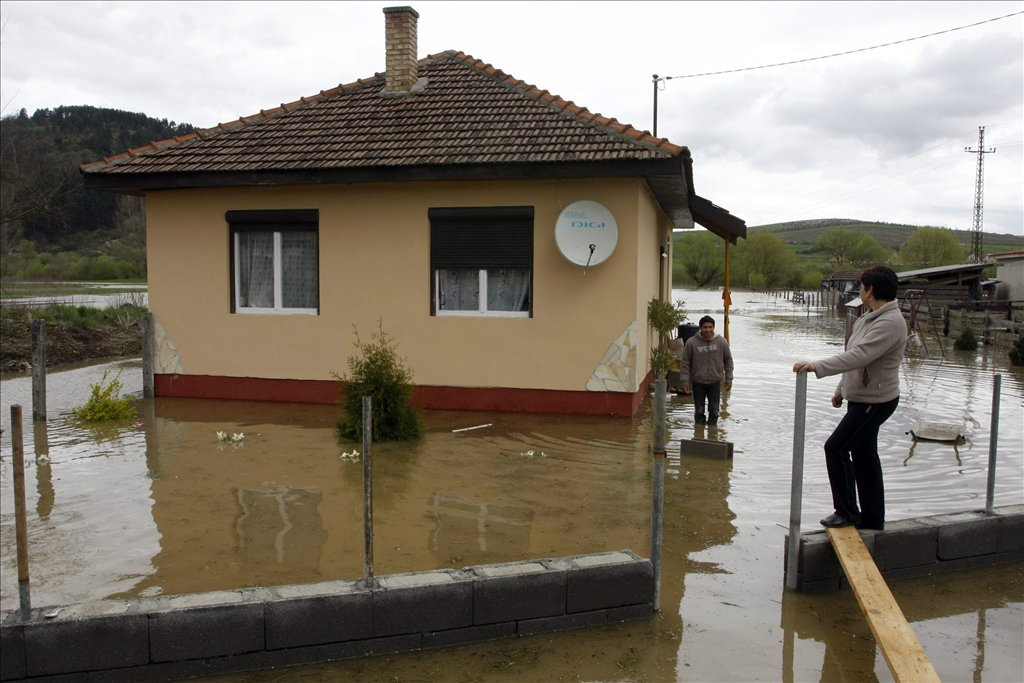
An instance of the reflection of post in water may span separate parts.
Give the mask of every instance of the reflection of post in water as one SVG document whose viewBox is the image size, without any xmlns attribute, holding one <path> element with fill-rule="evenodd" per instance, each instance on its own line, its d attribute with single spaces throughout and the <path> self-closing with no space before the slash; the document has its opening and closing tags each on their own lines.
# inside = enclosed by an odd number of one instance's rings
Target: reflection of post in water
<svg viewBox="0 0 1024 683">
<path fill-rule="evenodd" d="M 842 600 L 836 595 L 811 597 L 789 590 L 783 590 L 781 602 L 781 625 L 783 629 L 782 680 L 786 683 L 808 680 L 806 675 L 795 673 L 795 650 L 798 639 L 818 641 L 824 644 L 824 649 L 819 680 L 823 682 L 864 680 L 873 679 L 876 655 L 876 643 L 866 627 L 863 632 L 850 633 L 854 630 L 865 626 L 854 607 L 852 620 L 848 624 L 839 622 L 849 619 L 848 610 L 839 606 L 836 600 Z"/>
<path fill-rule="evenodd" d="M 37 503 L 37 515 L 44 520 L 48 518 L 53 509 L 55 494 L 52 482 L 52 474 L 50 464 L 47 425 L 46 421 L 34 421 L 33 426 L 33 432 L 36 466 L 36 474 L 38 498 Z"/>
<path fill-rule="evenodd" d="M 981 683 L 982 679 L 981 673 L 984 669 L 984 664 L 985 654 L 983 644 L 985 642 L 986 620 L 986 612 L 984 608 L 978 609 L 978 620 L 976 634 L 976 655 L 974 664 L 973 679 L 974 683 Z"/>
<path fill-rule="evenodd" d="M 161 470 L 160 462 L 159 435 L 155 412 L 156 398 L 144 398 L 137 402 L 137 408 L 141 418 L 142 429 L 145 437 L 145 459 L 148 472 L 151 481 L 159 477 Z"/>
</svg>

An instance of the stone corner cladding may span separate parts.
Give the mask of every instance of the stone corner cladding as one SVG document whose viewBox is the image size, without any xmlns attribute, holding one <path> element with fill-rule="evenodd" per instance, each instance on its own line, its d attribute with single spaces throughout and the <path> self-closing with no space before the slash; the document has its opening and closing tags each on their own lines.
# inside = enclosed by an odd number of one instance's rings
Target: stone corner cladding
<svg viewBox="0 0 1024 683">
<path fill-rule="evenodd" d="M 609 346 L 595 368 L 591 376 L 586 383 L 586 391 L 634 392 L 638 389 L 637 378 L 638 323 L 634 320 Z"/>
<path fill-rule="evenodd" d="M 297 658 L 321 660 L 389 651 L 409 650 L 644 618 L 653 615 L 654 580 L 652 563 L 627 549 L 593 554 L 383 576 L 369 588 L 364 581 L 331 581 L 317 584 L 250 589 L 68 606 L 52 619 L 44 618 L 53 608 L 34 609 L 31 619 L 22 623 L 16 611 L 6 614 L 0 627 L 0 681 L 114 670 L 158 676 L 157 669 L 178 671 L 182 665 L 240 670 L 285 664 Z"/>
</svg>

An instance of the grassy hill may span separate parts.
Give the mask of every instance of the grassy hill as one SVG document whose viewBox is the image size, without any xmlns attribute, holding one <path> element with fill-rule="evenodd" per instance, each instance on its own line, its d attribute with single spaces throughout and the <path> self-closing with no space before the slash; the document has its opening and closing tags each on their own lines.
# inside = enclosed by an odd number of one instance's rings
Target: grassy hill
<svg viewBox="0 0 1024 683">
<path fill-rule="evenodd" d="M 864 221 L 852 219 L 837 218 L 808 220 L 748 227 L 748 232 L 764 231 L 773 233 L 789 244 L 794 245 L 814 245 L 821 236 L 830 230 L 845 229 L 860 232 L 870 236 L 883 246 L 892 249 L 898 248 L 905 244 L 909 235 L 921 226 Z M 983 251 L 987 253 L 1024 249 L 1024 236 L 1005 234 L 984 233 L 983 238 Z M 972 232 L 967 230 L 953 230 L 959 241 L 969 249 L 971 243 Z"/>
</svg>

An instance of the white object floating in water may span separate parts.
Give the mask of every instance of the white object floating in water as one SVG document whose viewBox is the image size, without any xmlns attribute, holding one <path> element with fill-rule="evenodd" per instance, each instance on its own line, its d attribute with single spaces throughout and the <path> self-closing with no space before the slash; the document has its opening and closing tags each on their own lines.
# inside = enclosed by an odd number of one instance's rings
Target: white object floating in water
<svg viewBox="0 0 1024 683">
<path fill-rule="evenodd" d="M 529 450 L 520 454 L 523 457 L 534 458 L 532 457 L 538 456 L 544 458 L 548 457 L 547 454 L 542 451 Z"/>
<path fill-rule="evenodd" d="M 451 433 L 455 433 L 469 431 L 485 428 L 492 426 L 492 423 L 485 424 L 469 427 L 457 429 L 453 429 Z"/>
<path fill-rule="evenodd" d="M 238 443 L 244 440 L 246 434 L 242 433 L 234 433 L 230 434 L 222 431 L 217 431 L 216 435 L 219 441 L 226 442 Z"/>
<path fill-rule="evenodd" d="M 340 459 L 345 460 L 351 460 L 355 461 L 360 459 L 360 454 L 358 450 L 354 450 L 351 452 L 343 452 L 339 457 Z"/>
<path fill-rule="evenodd" d="M 931 422 L 919 422 L 908 432 L 914 441 L 931 441 L 955 443 L 961 442 L 967 440 L 963 433 L 963 425 L 949 423 Z"/>
</svg>

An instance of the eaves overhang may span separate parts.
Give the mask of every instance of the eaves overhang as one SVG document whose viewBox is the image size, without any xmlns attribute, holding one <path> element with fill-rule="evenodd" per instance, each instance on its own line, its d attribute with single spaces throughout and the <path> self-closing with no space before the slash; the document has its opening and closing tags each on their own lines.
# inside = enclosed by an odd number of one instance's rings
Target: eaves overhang
<svg viewBox="0 0 1024 683">
<path fill-rule="evenodd" d="M 628 159 L 580 162 L 469 164 L 438 166 L 376 166 L 325 169 L 179 172 L 175 173 L 113 172 L 94 173 L 82 169 L 83 185 L 89 189 L 129 194 L 143 194 L 151 191 L 185 189 L 345 184 L 395 182 L 486 180 L 538 180 L 543 179 L 637 177 L 645 180 L 659 204 L 677 227 L 691 227 L 692 223 L 688 202 L 690 191 L 683 168 L 683 156 L 674 156 L 652 159 Z"/>
<path fill-rule="evenodd" d="M 693 215 L 694 221 L 715 234 L 736 245 L 738 239 L 747 237 L 746 225 L 744 220 L 732 214 L 727 210 L 695 194 L 690 197 L 689 204 Z"/>
</svg>

